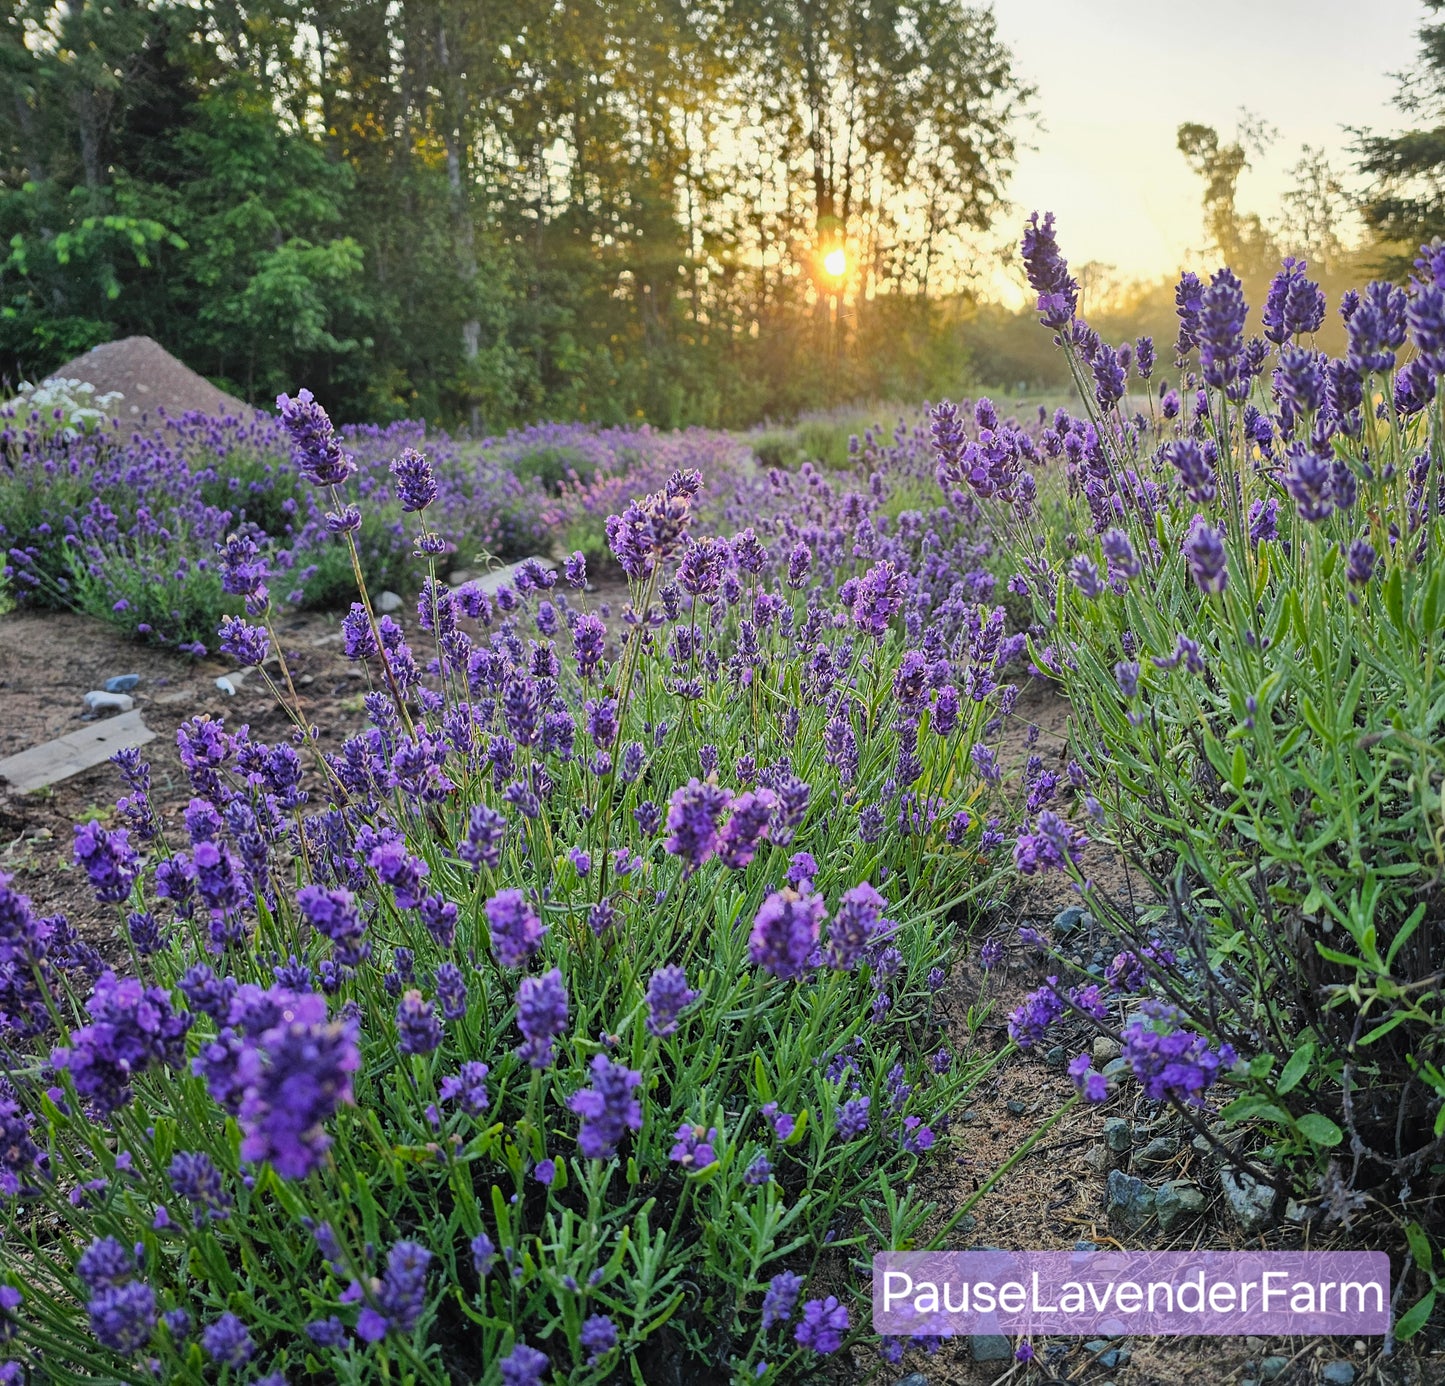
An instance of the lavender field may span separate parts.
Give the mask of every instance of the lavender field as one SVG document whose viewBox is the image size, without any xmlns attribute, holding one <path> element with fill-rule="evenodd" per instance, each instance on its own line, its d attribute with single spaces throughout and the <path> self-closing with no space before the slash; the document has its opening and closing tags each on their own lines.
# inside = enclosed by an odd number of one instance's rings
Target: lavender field
<svg viewBox="0 0 1445 1386">
<path fill-rule="evenodd" d="M 184 808 L 162 812 L 146 751 L 122 751 L 98 778 L 117 798 L 73 827 L 73 868 L 114 928 L 80 931 L 49 909 L 54 873 L 0 874 L 0 1190 L 8 1258 L 0 1287 L 3 1381 L 858 1381 L 946 1371 L 954 1348 L 871 1333 L 867 1270 L 876 1251 L 977 1242 L 995 1184 L 1033 1166 L 1067 1132 L 1096 1245 L 1369 1246 L 1397 1253 L 1394 1357 L 1368 1366 L 1430 1381 L 1445 1107 L 1440 1001 L 1440 673 L 1445 251 L 1425 246 L 1407 288 L 1376 280 L 1330 304 L 1302 261 L 1286 261 L 1253 312 L 1231 270 L 1178 281 L 1177 341 L 1108 343 L 1087 325 L 1050 216 L 1030 217 L 1021 247 L 1040 318 L 1078 387 L 1076 408 L 1013 417 L 981 397 L 855 436 L 842 466 L 767 467 L 738 435 L 548 424 L 473 444 L 407 424 L 338 430 L 304 388 L 253 418 L 167 420 L 128 439 L 67 408 L 11 409 L 0 476 L 8 597 L 24 611 L 77 610 L 183 659 L 219 654 L 255 675 L 292 729 L 265 741 L 230 717 L 188 716 L 175 732 Z M 289 671 L 283 627 L 300 608 L 329 612 L 358 683 L 360 729 L 323 737 Z M 1127 1343 L 970 1339 L 955 1379 L 1076 1380 L 1130 1364 Z M 1291 1344 L 1271 1357 L 1279 1379 L 1354 1379 L 1350 1348 Z M 1204 1379 L 1176 1361 L 1149 1358 L 1140 1380 Z M 1041 701 L 1065 710 L 1060 740 L 1029 721 Z M 1347 346 L 1333 358 L 1312 345 L 1333 313 Z M 979 1107 L 1024 1117 L 985 1141 Z M 487 567 L 527 557 L 500 586 Z M 1200 1371 L 1241 1372 L 1226 1352 Z"/>
</svg>

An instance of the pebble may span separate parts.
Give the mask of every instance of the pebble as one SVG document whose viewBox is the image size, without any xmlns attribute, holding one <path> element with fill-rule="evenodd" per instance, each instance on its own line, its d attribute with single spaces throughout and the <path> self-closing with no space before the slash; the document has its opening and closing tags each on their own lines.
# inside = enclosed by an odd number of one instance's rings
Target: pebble
<svg viewBox="0 0 1445 1386">
<path fill-rule="evenodd" d="M 927 1377 L 923 1374 L 919 1372 L 914 1372 L 896 1382 L 896 1386 L 929 1386 Z"/>
<path fill-rule="evenodd" d="M 401 610 L 404 604 L 403 599 L 397 594 L 389 590 L 383 590 L 375 600 L 375 610 L 381 614 L 391 614 Z"/>
<path fill-rule="evenodd" d="M 1006 1104 L 1006 1110 L 1010 1115 L 1019 1116 L 1024 1114 L 1026 1110 L 1026 1104 L 1018 1100 L 1009 1100 Z"/>
<path fill-rule="evenodd" d="M 1117 1040 L 1105 1035 L 1099 1035 L 1094 1038 L 1092 1046 L 1092 1055 L 1095 1060 L 1102 1063 L 1107 1063 L 1121 1056 L 1121 1046 Z"/>
<path fill-rule="evenodd" d="M 1275 1192 L 1272 1186 L 1261 1184 L 1248 1174 L 1227 1167 L 1220 1170 L 1220 1183 L 1231 1215 L 1242 1232 L 1250 1237 L 1271 1223 Z"/>
<path fill-rule="evenodd" d="M 1131 1350 L 1124 1346 L 1112 1347 L 1103 1339 L 1085 1343 L 1085 1350 L 1096 1355 L 1096 1359 L 1099 1365 L 1109 1370 L 1119 1366 L 1127 1365 L 1131 1355 Z"/>
<path fill-rule="evenodd" d="M 1009 1360 L 1013 1353 L 1012 1341 L 1004 1335 L 975 1335 L 970 1337 L 970 1350 L 974 1361 L 979 1363 Z"/>
<path fill-rule="evenodd" d="M 1143 1227 L 1155 1213 L 1156 1191 L 1136 1176 L 1130 1176 L 1116 1169 L 1109 1173 L 1106 1188 L 1106 1209 L 1110 1220 L 1121 1224 L 1127 1228 L 1136 1230 Z"/>
<path fill-rule="evenodd" d="M 93 690 L 85 694 L 83 700 L 87 709 L 92 713 L 103 712 L 128 712 L 134 708 L 134 700 L 128 693 L 111 691 Z"/>
<path fill-rule="evenodd" d="M 1246 1336 L 1245 1343 L 1246 1349 L 1253 1354 L 1257 1354 L 1262 1353 L 1267 1345 L 1266 1340 L 1262 1337 L 1255 1335 Z"/>
<path fill-rule="evenodd" d="M 228 696 L 235 696 L 237 692 L 237 688 L 232 678 L 227 676 L 220 676 L 215 681 L 215 687 L 220 691 Z"/>
<path fill-rule="evenodd" d="M 1175 1226 L 1200 1214 L 1205 1207 L 1205 1199 L 1201 1190 L 1188 1180 L 1173 1180 L 1160 1185 L 1155 1194 L 1155 1210 L 1162 1233 L 1169 1233 Z"/>
<path fill-rule="evenodd" d="M 1046 1065 L 1052 1068 L 1063 1068 L 1066 1061 L 1066 1052 L 1063 1046 L 1056 1045 L 1048 1050 L 1045 1057 Z"/>
<path fill-rule="evenodd" d="M 134 689 L 140 681 L 140 676 L 136 674 L 127 674 L 110 677 L 102 685 L 103 690 L 110 693 L 128 693 Z"/>
<path fill-rule="evenodd" d="M 1052 930 L 1060 937 L 1064 937 L 1074 932 L 1087 928 L 1092 922 L 1091 916 L 1081 906 L 1070 906 L 1060 911 L 1052 920 Z"/>
<path fill-rule="evenodd" d="M 1328 1386 L 1351 1386 L 1356 1377 L 1356 1369 L 1352 1363 L 1344 1360 L 1336 1360 L 1326 1364 L 1321 1373 L 1320 1380 Z"/>
<path fill-rule="evenodd" d="M 1111 1152 L 1118 1154 L 1125 1153 L 1132 1147 L 1132 1133 L 1128 1122 L 1122 1118 L 1112 1117 L 1105 1121 L 1103 1130 L 1105 1144 Z"/>
<path fill-rule="evenodd" d="M 1160 1136 L 1153 1139 L 1140 1151 L 1135 1154 L 1134 1161 L 1136 1167 L 1156 1167 L 1165 1165 L 1172 1161 L 1178 1150 L 1178 1142 L 1173 1137 Z"/>
<path fill-rule="evenodd" d="M 1101 1069 L 1101 1073 L 1107 1078 L 1115 1077 L 1128 1071 L 1129 1065 L 1126 1059 L 1121 1056 L 1110 1061 Z"/>
<path fill-rule="evenodd" d="M 1290 1359 L 1280 1356 L 1270 1356 L 1264 1358 L 1259 1364 L 1262 1378 L 1267 1381 L 1273 1380 L 1282 1374 L 1288 1365 Z"/>
<path fill-rule="evenodd" d="M 1083 1157 L 1086 1166 L 1098 1173 L 1102 1173 L 1109 1167 L 1109 1155 L 1104 1145 L 1100 1143 L 1090 1145 Z"/>
</svg>

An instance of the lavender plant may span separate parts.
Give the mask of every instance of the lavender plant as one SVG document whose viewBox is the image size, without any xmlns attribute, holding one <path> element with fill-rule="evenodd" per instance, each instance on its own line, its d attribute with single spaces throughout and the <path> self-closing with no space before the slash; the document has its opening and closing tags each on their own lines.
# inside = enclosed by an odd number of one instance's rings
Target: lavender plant
<svg viewBox="0 0 1445 1386">
<path fill-rule="evenodd" d="M 1237 1094 L 1222 1110 L 1226 1120 L 1260 1126 L 1270 1150 L 1306 1176 L 1322 1171 L 1326 1210 L 1347 1218 L 1367 1193 L 1410 1202 L 1430 1222 L 1445 1172 L 1445 1029 L 1439 1003 L 1442 770 L 1438 735 L 1444 445 L 1438 379 L 1445 366 L 1445 250 L 1425 246 L 1408 290 L 1378 282 L 1341 302 L 1350 347 L 1334 361 L 1311 345 L 1327 307 L 1303 262 L 1286 261 L 1262 310 L 1263 337 L 1247 337 L 1249 308 L 1231 271 L 1180 280 L 1176 374 L 1161 380 L 1152 341 L 1110 348 L 1077 315 L 1077 288 L 1055 239 L 1052 217 L 1032 218 L 1022 248 L 1044 325 L 1054 330 L 1086 406 L 1083 419 L 1060 412 L 1039 443 L 1063 462 L 1075 520 L 1066 546 L 1049 541 L 1033 527 L 1023 479 L 1000 473 L 981 441 L 955 441 L 952 410 L 936 411 L 941 481 L 1010 507 L 1021 573 L 1041 628 L 1032 656 L 1066 691 L 1072 706 L 1072 794 L 1144 872 L 1143 902 L 1092 899 L 1121 937 L 1099 1022 L 1125 1041 L 1125 1058 L 1149 1095 L 1197 1112 L 1208 1088 L 1228 1074 Z M 1064 858 L 1087 890 L 1065 826 L 1039 816 L 1015 847 L 1019 869 Z M 1159 998 L 1141 1008 L 1129 999 L 1149 988 Z M 1286 1191 L 1291 1179 L 1254 1166 Z"/>
<path fill-rule="evenodd" d="M 182 832 L 158 822 L 140 754 L 121 754 L 120 827 L 78 827 L 75 862 L 117 916 L 129 963 L 114 969 L 0 877 L 0 1202 L 10 1259 L 0 1296 L 9 1367 L 54 1381 L 179 1379 L 432 1382 L 651 1379 L 669 1361 L 752 1381 L 801 1376 L 863 1332 L 849 1262 L 917 1239 L 929 1211 L 912 1190 L 917 1166 L 950 1139 L 946 1119 L 987 1065 L 948 1051 L 935 1007 L 968 898 L 996 871 L 1000 832 L 979 810 L 973 743 L 1013 700 L 1005 671 L 1024 639 L 968 596 L 978 540 L 953 511 L 892 521 L 884 479 L 844 492 L 812 470 L 763 483 L 777 508 L 760 509 L 756 490 L 717 498 L 719 512 L 748 504 L 754 523 L 723 539 L 693 532 L 703 478 L 684 469 L 607 519 L 610 552 L 631 581 L 631 603 L 608 619 L 577 604 L 587 567 L 576 555 L 558 576 L 534 565 L 497 593 L 440 582 L 444 482 L 417 451 L 394 459 L 391 484 L 426 572 L 412 629 L 375 614 L 364 585 L 344 624 L 345 651 L 367 671 L 369 729 L 327 754 L 298 707 L 292 740 L 269 746 L 206 717 L 184 723 L 177 740 L 193 793 Z M 350 444 L 306 395 L 280 402 L 297 469 L 349 567 L 362 571 Z M 265 546 L 238 530 L 212 559 L 241 613 L 222 623 L 220 648 L 251 666 L 277 648 Z"/>
</svg>

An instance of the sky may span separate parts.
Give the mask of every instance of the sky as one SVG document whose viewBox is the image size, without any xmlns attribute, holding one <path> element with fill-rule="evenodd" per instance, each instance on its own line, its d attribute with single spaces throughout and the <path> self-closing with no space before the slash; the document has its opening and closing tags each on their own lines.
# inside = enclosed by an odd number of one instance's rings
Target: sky
<svg viewBox="0 0 1445 1386">
<path fill-rule="evenodd" d="M 1392 105 L 1398 72 L 1413 65 L 1424 8 L 1417 0 L 1033 0 L 993 0 L 1001 36 L 1013 49 L 1019 74 L 1038 88 L 1035 107 L 1040 117 L 1009 189 L 1019 222 L 1034 208 L 1056 212 L 1061 246 L 1071 262 L 1103 261 L 1130 278 L 1169 275 L 1203 239 L 1199 180 L 1175 148 L 1176 128 L 1187 120 L 1215 126 L 1225 139 L 1233 136 L 1241 106 L 1275 126 L 1279 138 L 1240 182 L 1239 206 L 1272 218 L 1303 143 L 1326 149 L 1336 167 L 1348 168 L 1349 126 L 1397 129 L 1404 119 Z"/>
</svg>

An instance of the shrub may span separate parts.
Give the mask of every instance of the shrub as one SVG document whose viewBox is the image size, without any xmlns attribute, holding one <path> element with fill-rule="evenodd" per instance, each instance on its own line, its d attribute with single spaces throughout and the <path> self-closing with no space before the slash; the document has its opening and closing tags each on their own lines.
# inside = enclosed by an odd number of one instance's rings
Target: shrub
<svg viewBox="0 0 1445 1386">
<path fill-rule="evenodd" d="M 1326 308 L 1300 262 L 1287 262 L 1264 305 L 1265 340 L 1244 338 L 1244 295 L 1229 271 L 1180 283 L 1182 379 L 1132 418 L 1125 411 L 1123 358 L 1073 316 L 1076 289 L 1052 241 L 1051 224 L 1032 225 L 1024 247 L 1040 306 L 1091 409 L 1085 421 L 1060 415 L 1042 439 L 1044 453 L 1065 458 L 1078 538 L 1037 558 L 1017 478 L 996 475 L 981 444 L 958 438 L 954 410 L 935 412 L 945 481 L 1014 503 L 1025 582 L 1046 631 L 1034 656 L 1070 697 L 1077 792 L 1146 874 L 1160 903 L 1137 918 L 1131 902 L 1094 901 L 1121 936 L 1125 994 L 1150 981 L 1174 1008 L 1146 1030 L 1191 1031 L 1241 1054 L 1225 1119 L 1253 1125 L 1308 1189 L 1320 1171 L 1327 1212 L 1346 1219 L 1367 1191 L 1413 1201 L 1419 1215 L 1433 1220 L 1445 1146 L 1445 1029 L 1437 989 L 1442 898 L 1439 631 L 1444 606 L 1442 553 L 1437 333 L 1445 329 L 1440 252 L 1427 248 L 1409 292 L 1377 283 L 1342 304 L 1351 347 L 1333 362 L 1307 345 Z M 1194 1091 L 1168 1094 L 1200 1121 Z"/>
<path fill-rule="evenodd" d="M 960 599 L 950 556 L 969 553 L 972 521 L 942 509 L 931 527 L 894 526 L 874 512 L 887 489 L 839 493 L 814 471 L 770 482 L 774 505 L 731 541 L 689 537 L 700 478 L 682 470 L 608 522 L 638 610 L 620 643 L 534 568 L 494 597 L 427 579 L 417 610 L 428 675 L 400 626 L 354 605 L 344 637 L 371 677 L 370 728 L 327 756 L 305 731 L 274 747 L 197 717 L 177 737 L 193 797 L 181 836 L 156 822 L 139 753 L 122 754 L 124 829 L 77 828 L 76 863 L 123 920 L 136 976 L 118 979 L 57 919 L 42 919 L 0 878 L 0 986 L 8 1015 L 1 1207 L 16 1266 L 0 1304 L 13 1358 L 56 1382 L 224 1371 L 282 1372 L 290 1382 L 499 1379 L 655 1377 L 666 1362 L 764 1380 L 797 1377 L 862 1331 L 848 1263 L 916 1239 L 926 1216 L 913 1179 L 983 1066 L 947 1053 L 934 1009 L 966 898 L 989 879 L 1002 835 L 981 810 L 970 745 L 1013 699 L 1001 672 L 1020 649 L 994 613 Z M 223 553 L 222 580 L 250 614 L 222 626 L 221 648 L 253 665 L 275 646 L 259 549 L 238 540 Z M 348 469 L 323 415 L 305 398 L 286 404 L 303 475 L 333 479 Z M 437 556 L 424 462 L 394 488 L 422 554 Z"/>
</svg>

